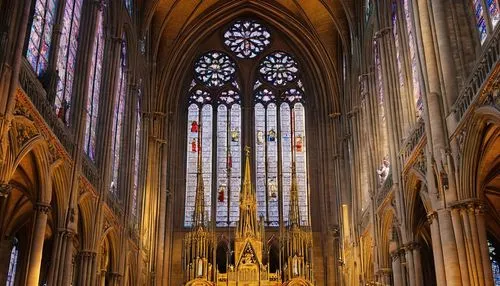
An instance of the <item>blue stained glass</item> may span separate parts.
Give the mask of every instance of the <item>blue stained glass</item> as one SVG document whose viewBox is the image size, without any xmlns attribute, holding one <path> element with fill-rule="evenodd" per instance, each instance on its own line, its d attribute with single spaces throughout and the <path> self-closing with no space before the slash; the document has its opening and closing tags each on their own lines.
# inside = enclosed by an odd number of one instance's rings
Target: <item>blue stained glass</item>
<svg viewBox="0 0 500 286">
<path fill-rule="evenodd" d="M 14 286 L 15 284 L 16 273 L 17 267 L 18 262 L 19 250 L 17 245 L 14 245 L 11 250 L 9 266 L 7 276 L 6 282 L 6 286 Z"/>
<path fill-rule="evenodd" d="M 112 149 L 112 180 L 110 188 L 110 192 L 116 193 L 118 186 L 118 172 L 120 163 L 122 138 L 123 130 L 123 122 L 125 114 L 125 102 L 127 90 L 127 75 L 125 69 L 126 69 L 127 49 L 125 40 L 122 40 L 122 44 L 120 62 L 118 69 L 118 88 L 115 92 L 114 105 L 112 132 L 113 136 Z M 125 39 L 124 35 L 121 39 Z"/>
<path fill-rule="evenodd" d="M 102 11 L 100 11 L 97 18 L 96 34 L 94 40 L 91 61 L 91 67 L 89 81 L 86 110 L 86 125 L 84 146 L 84 150 L 91 160 L 95 160 L 96 142 L 96 135 L 97 121 L 99 110 L 99 98 L 101 83 L 102 64 L 104 52 L 104 45 L 105 41 L 104 36 L 103 18 Z"/>
<path fill-rule="evenodd" d="M 486 22 L 484 16 L 484 11 L 482 3 L 481 5 L 481 0 L 473 0 L 474 13 L 475 15 L 477 28 L 479 33 L 479 36 L 481 44 L 483 44 L 487 37 L 487 33 Z"/>
<path fill-rule="evenodd" d="M 80 22 L 82 0 L 73 0 L 66 2 L 65 10 L 64 10 L 62 30 L 58 51 L 57 66 L 58 77 L 55 104 L 55 108 L 58 116 L 64 123 L 69 124 L 69 112 L 72 100 L 72 91 L 74 76 L 74 72 L 78 42 L 78 37 Z"/>
<path fill-rule="evenodd" d="M 40 76 L 46 71 L 48 65 L 54 22 L 55 24 L 56 10 L 58 4 L 58 0 L 37 0 L 35 3 L 35 7 L 31 26 L 30 33 L 26 55 L 27 58 L 37 75 Z"/>
<path fill-rule="evenodd" d="M 488 11 L 490 16 L 491 23 L 494 29 L 496 26 L 500 20 L 500 13 L 498 5 L 498 0 L 487 0 Z"/>
</svg>

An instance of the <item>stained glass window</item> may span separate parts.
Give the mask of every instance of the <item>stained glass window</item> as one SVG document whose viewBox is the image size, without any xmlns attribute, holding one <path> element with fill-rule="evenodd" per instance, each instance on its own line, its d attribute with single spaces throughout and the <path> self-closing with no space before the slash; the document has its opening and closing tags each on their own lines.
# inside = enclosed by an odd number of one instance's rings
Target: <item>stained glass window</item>
<svg viewBox="0 0 500 286">
<path fill-rule="evenodd" d="M 255 21 L 249 20 L 238 20 L 232 24 L 230 28 L 224 33 L 225 45 L 240 58 L 254 58 L 270 44 L 270 34 L 266 27 Z"/>
<path fill-rule="evenodd" d="M 95 160 L 96 142 L 96 135 L 97 121 L 99 109 L 99 98 L 102 74 L 102 65 L 104 50 L 104 46 L 105 40 L 102 11 L 99 11 L 97 19 L 96 35 L 95 36 L 91 56 L 91 67 L 89 80 L 88 93 L 86 108 L 86 125 L 84 147 L 85 153 L 93 160 Z"/>
<path fill-rule="evenodd" d="M 481 0 L 473 0 L 473 5 L 477 28 L 479 33 L 479 36 L 481 44 L 486 40 L 487 36 L 487 30 L 484 12 L 483 6 L 481 2 Z"/>
<path fill-rule="evenodd" d="M 192 226 L 197 184 L 197 175 L 200 169 L 203 177 L 205 201 L 205 212 L 207 220 L 211 220 L 212 206 L 214 206 L 216 225 L 220 227 L 229 226 L 235 226 L 239 216 L 239 197 L 241 181 L 241 120 L 242 115 L 239 85 L 235 79 L 236 66 L 229 56 L 221 52 L 211 52 L 201 56 L 194 65 L 195 78 L 190 85 L 187 132 L 187 167 L 185 213 L 185 227 Z M 212 170 L 212 163 L 215 159 L 215 170 Z M 212 191 L 212 181 L 216 189 Z M 216 132 L 213 138 L 212 129 Z"/>
<path fill-rule="evenodd" d="M 14 243 L 14 244 L 11 251 L 10 258 L 9 266 L 7 276 L 6 282 L 6 286 L 14 286 L 15 284 L 16 273 L 18 260 L 19 252 L 18 248 L 17 243 Z"/>
<path fill-rule="evenodd" d="M 129 14 L 132 15 L 133 4 L 133 0 L 125 0 L 125 6 Z"/>
<path fill-rule="evenodd" d="M 140 149 L 141 145 L 140 145 L 142 117 L 141 112 L 141 89 L 139 89 L 136 106 L 136 123 L 134 155 L 133 189 L 132 200 L 132 213 L 137 216 L 137 199 L 139 184 L 140 159 Z"/>
<path fill-rule="evenodd" d="M 396 2 L 392 2 L 392 28 L 395 46 L 396 50 L 396 54 L 398 73 L 398 77 L 401 89 L 404 85 L 404 79 L 402 69 L 403 71 L 403 65 L 401 59 L 401 48 L 399 36 L 398 13 L 398 7 Z"/>
<path fill-rule="evenodd" d="M 491 23 L 493 27 L 494 29 L 498 23 L 499 21 L 500 23 L 500 13 L 498 5 L 498 0 L 486 0 L 487 2 L 488 10 L 490 17 Z"/>
<path fill-rule="evenodd" d="M 487 243 L 488 243 L 489 255 L 491 263 L 492 271 L 493 275 L 494 283 L 495 286 L 500 286 L 500 254 L 497 249 L 495 244 L 492 241 L 494 240 L 488 240 Z"/>
<path fill-rule="evenodd" d="M 271 44 L 271 34 L 265 26 L 253 20 L 236 20 L 222 35 L 222 40 L 235 59 L 249 65 L 256 74 L 252 77 L 253 83 L 240 82 L 236 75 L 238 66 L 229 55 L 219 51 L 213 51 L 202 54 L 194 63 L 194 74 L 188 90 L 188 104 L 186 152 L 186 189 L 184 223 L 185 227 L 192 227 L 198 175 L 202 175 L 207 219 L 215 222 L 216 227 L 234 227 L 239 219 L 239 198 L 242 179 L 242 135 L 248 134 L 254 142 L 255 181 L 258 216 L 264 219 L 266 226 L 277 227 L 282 222 L 288 225 L 290 192 L 292 184 L 292 166 L 295 166 L 299 199 L 299 211 L 302 225 L 309 225 L 309 196 L 307 176 L 305 110 L 305 90 L 300 78 L 299 65 L 293 56 L 283 51 L 272 52 L 256 60 Z M 244 89 L 253 87 L 253 118 L 245 118 L 243 94 Z M 253 127 L 242 122 L 255 122 Z"/>
<path fill-rule="evenodd" d="M 112 179 L 110 189 L 111 192 L 116 194 L 116 191 L 118 187 L 118 172 L 120 163 L 122 138 L 123 132 L 123 124 L 125 113 L 125 102 L 127 91 L 127 84 L 128 84 L 126 71 L 127 63 L 127 48 L 125 38 L 123 34 L 121 47 L 120 62 L 118 69 L 118 87 L 115 92 L 114 101 L 114 110 L 113 115 L 112 136 Z"/>
<path fill-rule="evenodd" d="M 195 70 L 197 79 L 202 83 L 210 87 L 220 87 L 227 83 L 234 77 L 235 71 L 235 63 L 225 54 L 218 52 L 212 52 L 204 55 L 199 58 L 195 65 Z"/>
<path fill-rule="evenodd" d="M 411 67 L 411 71 L 413 90 L 414 97 L 417 115 L 417 118 L 421 116 L 423 109 L 423 105 L 422 92 L 420 84 L 418 69 L 418 62 L 415 38 L 413 31 L 413 23 L 412 10 L 410 6 L 412 1 L 404 0 L 404 9 L 406 26 L 407 30 L 409 50 L 410 61 Z"/>
<path fill-rule="evenodd" d="M 53 28 L 55 21 L 58 2 L 57 0 L 36 0 L 34 10 L 30 31 L 26 55 L 27 58 L 37 75 L 40 76 L 46 71 L 49 61 L 49 55 L 51 47 Z"/>
<path fill-rule="evenodd" d="M 57 71 L 58 75 L 57 88 L 55 102 L 55 107 L 58 116 L 66 125 L 69 121 L 69 112 L 72 96 L 72 91 L 76 58 L 76 54 L 78 46 L 78 37 L 82 4 L 82 0 L 71 0 L 66 2 L 64 11 L 62 29 L 59 45 L 57 63 Z"/>
<path fill-rule="evenodd" d="M 308 204 L 309 200 L 307 182 L 305 132 L 304 89 L 299 79 L 299 68 L 293 57 L 283 52 L 265 56 L 259 68 L 261 80 L 257 80 L 254 86 L 255 137 L 256 171 L 256 186 L 258 214 L 263 217 L 268 226 L 279 226 L 280 217 L 279 208 L 280 203 L 283 208 L 283 223 L 288 224 L 290 192 L 292 181 L 292 161 L 296 164 L 297 185 L 299 193 L 299 206 L 301 225 L 308 225 Z M 281 167 L 281 178 L 278 171 Z"/>
<path fill-rule="evenodd" d="M 297 64 L 293 58 L 287 54 L 283 52 L 276 52 L 265 57 L 261 63 L 259 69 L 261 75 L 267 82 L 271 83 L 276 86 L 284 86 L 296 80 L 298 71 Z"/>
</svg>

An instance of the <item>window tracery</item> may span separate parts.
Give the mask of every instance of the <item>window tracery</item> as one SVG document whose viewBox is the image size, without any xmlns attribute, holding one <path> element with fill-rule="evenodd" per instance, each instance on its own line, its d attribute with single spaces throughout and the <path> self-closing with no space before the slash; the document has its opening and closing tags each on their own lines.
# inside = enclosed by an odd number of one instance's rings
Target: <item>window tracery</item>
<svg viewBox="0 0 500 286">
<path fill-rule="evenodd" d="M 16 273 L 18 261 L 19 251 L 17 243 L 17 239 L 15 239 L 14 242 L 10 255 L 9 265 L 8 269 L 6 282 L 6 286 L 14 286 L 15 284 Z"/>
<path fill-rule="evenodd" d="M 255 21 L 247 20 L 238 20 L 224 33 L 225 45 L 240 58 L 254 58 L 266 48 L 270 43 L 270 34 L 266 27 Z"/>
</svg>

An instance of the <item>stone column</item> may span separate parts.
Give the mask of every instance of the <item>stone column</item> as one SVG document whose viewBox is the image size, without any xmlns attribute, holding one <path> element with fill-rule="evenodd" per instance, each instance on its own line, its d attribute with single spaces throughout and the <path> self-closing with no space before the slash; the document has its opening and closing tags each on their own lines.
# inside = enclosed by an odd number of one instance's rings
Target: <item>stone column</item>
<svg viewBox="0 0 500 286">
<path fill-rule="evenodd" d="M 470 285 L 470 281 L 468 268 L 467 264 L 468 258 L 467 260 L 466 248 L 464 238 L 464 232 L 460 215 L 460 207 L 453 207 L 451 210 L 451 215 L 454 231 L 455 229 L 455 237 L 457 245 L 457 250 L 460 264 L 460 268 L 462 280 L 462 285 L 466 286 Z"/>
<path fill-rule="evenodd" d="M 476 209 L 476 213 L 475 211 L 477 225 L 479 240 L 480 250 L 483 264 L 483 268 L 485 283 L 485 285 L 494 285 L 493 275 L 492 271 L 491 262 L 489 256 L 489 250 L 488 246 L 486 228 L 485 224 L 484 211 L 484 205 L 480 204 Z"/>
<path fill-rule="evenodd" d="M 392 256 L 392 265 L 393 281 L 393 285 L 396 286 L 403 286 L 402 272 L 401 265 L 401 260 L 399 251 L 395 251 L 391 256 Z"/>
<path fill-rule="evenodd" d="M 66 229 L 61 229 L 58 233 L 54 247 L 53 255 L 51 263 L 51 269 L 49 274 L 48 285 L 69 285 L 70 281 L 67 276 L 71 277 L 72 268 L 73 244 L 73 239 L 74 233 Z M 66 283 L 63 281 L 67 281 Z"/>
<path fill-rule="evenodd" d="M 120 285 L 121 277 L 122 276 L 118 273 L 113 272 L 108 274 L 109 286 L 116 286 Z"/>
<path fill-rule="evenodd" d="M 421 260 L 420 246 L 418 243 L 414 243 L 413 246 L 413 255 L 414 263 L 413 261 L 416 280 L 415 285 L 418 286 L 424 286 L 423 278 L 423 274 Z"/>
<path fill-rule="evenodd" d="M 31 248 L 29 258 L 28 270 L 27 277 L 27 285 L 38 285 L 39 281 L 40 272 L 42 257 L 43 248 L 45 236 L 48 213 L 50 210 L 50 205 L 45 203 L 37 203 L 35 207 L 35 222 L 32 235 L 31 242 Z"/>
<path fill-rule="evenodd" d="M 79 257 L 80 261 L 79 264 L 78 285 L 92 285 L 92 272 L 93 266 L 96 256 L 96 252 L 90 251 L 82 251 L 79 253 Z"/>
<path fill-rule="evenodd" d="M 430 225 L 431 232 L 432 246 L 433 253 L 435 265 L 436 276 L 437 286 L 446 286 L 445 269 L 440 234 L 439 223 L 437 219 L 437 214 L 434 212 L 428 215 L 428 221 Z"/>
<path fill-rule="evenodd" d="M 412 286 L 416 286 L 416 275 L 414 263 L 413 252 L 413 247 L 412 243 L 408 244 L 404 247 L 404 249 L 406 258 L 407 266 L 409 277 L 409 285 Z"/>
<path fill-rule="evenodd" d="M 439 226 L 440 233 L 442 246 L 443 258 L 445 262 L 445 268 L 446 280 L 448 284 L 455 285 L 461 285 L 460 265 L 459 265 L 457 249 L 454 232 L 449 209 L 442 209 L 438 210 Z"/>
</svg>

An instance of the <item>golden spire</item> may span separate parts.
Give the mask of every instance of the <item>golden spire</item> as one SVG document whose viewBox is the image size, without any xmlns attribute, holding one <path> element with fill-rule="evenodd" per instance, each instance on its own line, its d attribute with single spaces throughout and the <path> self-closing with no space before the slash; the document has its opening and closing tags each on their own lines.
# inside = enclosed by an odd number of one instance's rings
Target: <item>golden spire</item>
<svg viewBox="0 0 500 286">
<path fill-rule="evenodd" d="M 205 223 L 205 217 L 204 212 L 205 212 L 204 189 L 204 184 L 202 170 L 202 153 L 201 149 L 202 131 L 201 133 L 202 125 L 199 120 L 198 132 L 197 153 L 198 151 L 197 174 L 197 181 L 195 197 L 195 208 L 193 220 L 193 227 L 203 227 Z"/>
<path fill-rule="evenodd" d="M 299 204 L 298 187 L 296 171 L 296 163 L 294 159 L 292 162 L 292 176 L 291 189 L 290 198 L 289 221 L 289 226 L 292 227 L 300 227 L 300 211 Z"/>
<path fill-rule="evenodd" d="M 252 185 L 250 162 L 250 148 L 245 146 L 246 161 L 245 163 L 244 178 L 242 186 L 240 202 L 240 219 L 238 224 L 237 237 L 242 238 L 247 237 L 260 238 L 260 232 L 257 221 L 256 197 Z"/>
</svg>

